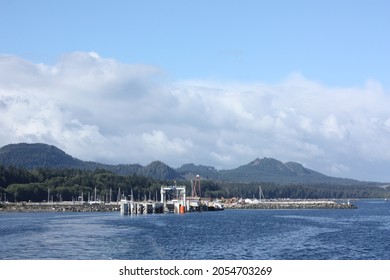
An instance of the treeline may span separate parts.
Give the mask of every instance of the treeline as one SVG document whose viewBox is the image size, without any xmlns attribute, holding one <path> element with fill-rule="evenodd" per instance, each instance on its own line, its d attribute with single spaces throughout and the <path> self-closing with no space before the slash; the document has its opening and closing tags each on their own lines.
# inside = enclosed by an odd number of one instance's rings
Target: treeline
<svg viewBox="0 0 390 280">
<path fill-rule="evenodd" d="M 28 170 L 21 168 L 0 166 L 0 201 L 31 201 L 36 202 L 49 201 L 64 201 L 81 200 L 85 201 L 98 200 L 109 202 L 116 201 L 123 195 L 128 196 L 132 194 L 135 200 L 142 200 L 147 199 L 160 200 L 160 185 L 173 185 L 175 181 L 165 181 L 153 179 L 137 175 L 119 175 L 103 169 L 88 170 L 72 169 L 53 169 L 41 168 L 33 170 Z M 390 198 L 390 188 L 377 187 L 371 184 L 352 186 L 341 186 L 329 184 L 303 185 L 283 185 L 272 183 L 238 183 L 202 180 L 202 196 L 213 198 L 230 198 L 234 197 L 253 198 L 259 198 L 259 185 L 265 197 L 269 199 L 284 198 L 299 199 L 336 198 Z M 191 194 L 191 181 L 180 181 L 177 185 L 186 185 L 187 195 Z"/>
<path fill-rule="evenodd" d="M 300 199 L 316 199 L 325 198 L 332 199 L 355 198 L 390 198 L 390 187 L 379 187 L 369 183 L 365 184 L 361 184 L 354 186 L 347 186 L 331 184 L 309 184 L 305 185 L 297 184 L 286 184 L 264 183 L 239 183 L 206 181 L 208 182 L 203 182 L 203 186 L 205 197 L 222 197 L 229 198 L 233 197 L 254 198 L 259 198 L 259 186 L 263 194 L 266 199 L 277 199 L 281 198 Z"/>
<path fill-rule="evenodd" d="M 134 199 L 140 200 L 147 199 L 156 199 L 156 191 L 159 194 L 161 184 L 167 184 L 170 182 L 159 181 L 136 175 L 123 176 L 101 169 L 95 169 L 94 171 L 75 169 L 54 169 L 40 168 L 30 171 L 20 168 L 0 166 L 0 193 L 2 196 L 2 201 L 7 200 L 11 202 L 18 201 L 29 201 L 38 202 L 50 200 L 50 201 L 95 200 L 99 200 L 109 202 L 118 200 L 123 195 L 128 195 L 133 194 Z"/>
</svg>

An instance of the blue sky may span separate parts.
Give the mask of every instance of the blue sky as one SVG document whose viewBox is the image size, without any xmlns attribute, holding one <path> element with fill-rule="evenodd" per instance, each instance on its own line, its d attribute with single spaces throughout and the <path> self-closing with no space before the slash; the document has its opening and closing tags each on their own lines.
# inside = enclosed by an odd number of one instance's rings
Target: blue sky
<svg viewBox="0 0 390 280">
<path fill-rule="evenodd" d="M 56 145 L 78 158 L 113 163 L 146 163 L 158 159 L 175 167 L 188 162 L 215 166 L 220 169 L 236 167 L 259 157 L 272 157 L 285 161 L 298 161 L 308 167 L 333 176 L 371 180 L 390 181 L 390 109 L 390 30 L 390 1 L 128 1 L 2 1 L 0 8 L 0 145 L 18 142 L 45 142 Z"/>
<path fill-rule="evenodd" d="M 37 1 L 2 1 L 0 22 L 1 52 L 14 54 L 36 62 L 54 63 L 61 54 L 76 51 L 94 51 L 105 57 L 110 57 L 125 63 L 139 63 L 156 65 L 167 71 L 174 79 L 188 79 L 201 78 L 227 80 L 276 82 L 293 72 L 299 72 L 312 79 L 334 85 L 362 85 L 367 78 L 379 79 L 384 85 L 389 86 L 390 44 L 389 17 L 390 5 L 387 1 L 217 1 Z"/>
</svg>

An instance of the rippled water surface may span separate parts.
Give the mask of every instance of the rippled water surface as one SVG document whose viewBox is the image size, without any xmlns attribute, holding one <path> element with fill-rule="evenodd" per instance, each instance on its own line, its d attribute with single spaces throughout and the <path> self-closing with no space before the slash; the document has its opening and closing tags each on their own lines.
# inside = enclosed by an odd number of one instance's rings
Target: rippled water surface
<svg viewBox="0 0 390 280">
<path fill-rule="evenodd" d="M 118 213 L 0 213 L 0 259 L 299 259 L 390 259 L 390 202 L 375 200 L 363 200 L 355 202 L 359 209 L 345 210 L 229 210 L 218 212 L 188 213 L 183 215 L 171 214 L 164 214 L 129 216 L 122 216 Z"/>
</svg>

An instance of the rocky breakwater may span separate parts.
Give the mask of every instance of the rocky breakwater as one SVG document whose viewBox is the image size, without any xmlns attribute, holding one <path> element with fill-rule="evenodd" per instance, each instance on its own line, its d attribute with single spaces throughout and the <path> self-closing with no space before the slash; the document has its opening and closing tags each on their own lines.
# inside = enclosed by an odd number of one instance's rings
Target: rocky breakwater
<svg viewBox="0 0 390 280">
<path fill-rule="evenodd" d="M 115 203 L 116 204 L 107 204 L 101 203 L 97 204 L 81 203 L 3 203 L 0 207 L 0 212 L 116 212 L 120 210 L 120 205 Z"/>
<path fill-rule="evenodd" d="M 238 202 L 228 203 L 224 204 L 225 209 L 356 209 L 356 206 L 348 202 L 344 202 L 340 203 L 335 201 L 327 200 L 268 200 L 266 201 L 242 202 Z"/>
</svg>

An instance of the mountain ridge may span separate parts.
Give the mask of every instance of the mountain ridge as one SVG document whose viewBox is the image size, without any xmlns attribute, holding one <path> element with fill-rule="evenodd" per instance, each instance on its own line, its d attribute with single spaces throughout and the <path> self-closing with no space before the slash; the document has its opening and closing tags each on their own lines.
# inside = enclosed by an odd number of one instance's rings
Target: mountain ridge
<svg viewBox="0 0 390 280">
<path fill-rule="evenodd" d="M 91 170 L 100 169 L 104 169 L 120 175 L 131 175 L 133 174 L 148 177 L 159 180 L 178 179 L 182 177 L 172 168 L 160 161 L 153 162 L 146 166 L 143 166 L 139 164 L 124 164 L 112 165 L 89 161 L 85 161 L 75 158 L 53 145 L 38 143 L 29 144 L 24 143 L 6 145 L 0 148 L 0 165 L 20 167 L 28 169 L 47 168 L 69 168 Z"/>
<path fill-rule="evenodd" d="M 114 173 L 122 175 L 129 175 L 133 174 L 160 180 L 172 180 L 193 179 L 197 174 L 203 178 L 211 180 L 238 182 L 271 182 L 281 184 L 308 184 L 319 183 L 324 184 L 328 183 L 335 184 L 350 185 L 359 184 L 360 181 L 351 179 L 331 177 L 305 167 L 301 164 L 296 162 L 288 162 L 284 163 L 278 160 L 271 158 L 257 158 L 247 164 L 228 170 L 218 170 L 211 166 L 201 165 L 196 165 L 192 163 L 183 164 L 182 166 L 175 169 L 160 161 L 154 161 L 145 166 L 138 164 L 124 164 L 112 165 L 88 161 L 83 161 L 71 156 L 55 146 L 41 143 L 29 144 L 25 143 L 4 145 L 0 150 L 0 165 L 22 167 L 27 169 L 44 168 L 71 168 L 92 170 L 95 169 L 105 169 Z"/>
</svg>

